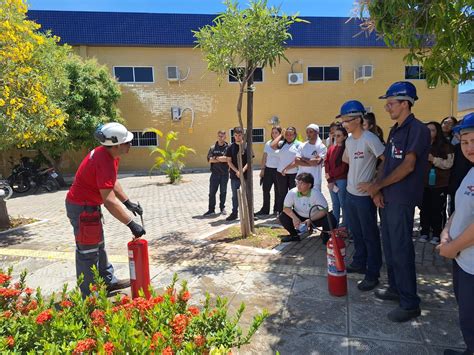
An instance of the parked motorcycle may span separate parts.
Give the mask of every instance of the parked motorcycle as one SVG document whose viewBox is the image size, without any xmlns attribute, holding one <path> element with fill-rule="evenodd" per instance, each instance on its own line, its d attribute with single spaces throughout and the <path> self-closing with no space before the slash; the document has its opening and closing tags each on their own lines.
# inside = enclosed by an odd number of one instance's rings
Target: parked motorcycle
<svg viewBox="0 0 474 355">
<path fill-rule="evenodd" d="M 41 189 L 51 192 L 56 191 L 60 188 L 59 184 L 56 179 L 58 176 L 54 168 L 39 169 L 30 158 L 24 157 L 20 159 L 20 163 L 12 168 L 12 174 L 7 179 L 14 192 L 21 193 L 27 192 L 32 188 L 34 188 L 34 193 L 38 192 Z"/>
</svg>

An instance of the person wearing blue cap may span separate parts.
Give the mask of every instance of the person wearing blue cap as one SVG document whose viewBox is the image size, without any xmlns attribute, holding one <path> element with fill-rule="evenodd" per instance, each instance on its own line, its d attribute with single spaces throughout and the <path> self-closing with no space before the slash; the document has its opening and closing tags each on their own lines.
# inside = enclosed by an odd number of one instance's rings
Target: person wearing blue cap
<svg viewBox="0 0 474 355">
<path fill-rule="evenodd" d="M 448 349 L 444 351 L 444 355 L 474 355 L 474 304 L 473 300 L 474 292 L 474 167 L 471 168 L 456 191 L 455 197 L 457 209 L 450 218 L 441 234 L 441 241 L 437 248 L 441 256 L 453 259 L 453 286 L 459 309 L 459 318 L 461 331 L 467 347 L 466 351 L 459 351 Z M 463 154 L 474 165 L 474 112 L 463 117 L 463 123 L 454 128 L 456 132 L 460 133 L 461 147 Z"/>
<path fill-rule="evenodd" d="M 420 315 L 420 299 L 417 294 L 417 286 L 414 245 L 412 240 L 415 206 L 420 206 L 422 201 L 424 188 L 423 184 L 430 146 L 430 130 L 412 114 L 411 109 L 417 99 L 416 87 L 411 82 L 401 81 L 393 84 L 389 87 L 385 95 L 378 97 L 386 100 L 385 109 L 395 123 L 390 132 L 384 152 L 384 159 L 380 165 L 376 181 L 371 183 L 363 183 L 359 185 L 359 190 L 368 192 L 381 212 L 381 231 L 388 277 L 388 288 L 376 290 L 375 295 L 379 299 L 398 301 L 399 306 L 387 314 L 390 321 L 397 322 L 403 322 L 408 321 Z"/>
<path fill-rule="evenodd" d="M 380 234 L 377 224 L 377 214 L 376 207 L 369 193 L 358 190 L 358 185 L 363 182 L 371 182 L 376 174 L 377 159 L 383 158 L 384 146 L 376 135 L 363 129 L 363 118 L 365 111 L 363 104 L 355 100 L 346 101 L 341 107 L 340 114 L 335 118 L 341 118 L 344 127 L 350 135 L 346 141 L 346 148 L 342 159 L 349 164 L 347 179 L 347 190 L 345 200 L 345 211 L 349 230 L 353 237 L 355 249 L 351 264 L 347 266 L 347 273 L 359 273 L 364 275 L 364 279 L 356 285 L 360 291 L 371 291 L 379 284 L 380 270 L 382 263 L 382 256 Z"/>
</svg>

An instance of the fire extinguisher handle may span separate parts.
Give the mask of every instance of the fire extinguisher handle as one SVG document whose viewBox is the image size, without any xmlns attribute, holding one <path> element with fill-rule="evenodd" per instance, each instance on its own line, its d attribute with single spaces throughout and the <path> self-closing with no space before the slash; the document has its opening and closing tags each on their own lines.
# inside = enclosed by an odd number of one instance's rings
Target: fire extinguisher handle
<svg viewBox="0 0 474 355">
<path fill-rule="evenodd" d="M 143 229 L 145 229 L 143 217 L 143 213 L 141 214 L 140 215 L 141 222 Z M 140 207 L 141 207 L 139 201 L 137 201 L 137 205 Z"/>
</svg>

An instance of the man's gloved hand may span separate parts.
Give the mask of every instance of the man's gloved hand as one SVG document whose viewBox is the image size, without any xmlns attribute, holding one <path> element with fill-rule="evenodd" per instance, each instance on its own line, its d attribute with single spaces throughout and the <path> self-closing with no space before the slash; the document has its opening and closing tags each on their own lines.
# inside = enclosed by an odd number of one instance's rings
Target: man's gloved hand
<svg viewBox="0 0 474 355">
<path fill-rule="evenodd" d="M 127 225 L 130 229 L 135 238 L 138 238 L 146 234 L 146 232 L 142 226 L 132 220 Z"/>
<path fill-rule="evenodd" d="M 123 202 L 123 203 L 129 211 L 130 211 L 136 216 L 137 214 L 141 216 L 143 214 L 143 210 L 141 206 L 138 204 L 134 203 L 129 200 L 127 200 Z"/>
</svg>

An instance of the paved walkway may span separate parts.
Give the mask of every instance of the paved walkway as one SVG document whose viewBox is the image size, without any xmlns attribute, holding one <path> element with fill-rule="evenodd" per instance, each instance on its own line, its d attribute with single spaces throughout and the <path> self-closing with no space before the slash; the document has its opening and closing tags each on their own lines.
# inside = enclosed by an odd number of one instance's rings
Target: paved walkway
<svg viewBox="0 0 474 355">
<path fill-rule="evenodd" d="M 310 237 L 299 243 L 288 243 L 278 250 L 267 251 L 246 247 L 212 243 L 206 239 L 209 235 L 226 228 L 233 223 L 225 222 L 225 215 L 207 219 L 200 216 L 207 210 L 208 173 L 185 174 L 184 182 L 176 186 L 168 185 L 164 176 L 144 177 L 123 177 L 120 181 L 133 201 L 140 201 L 143 208 L 149 246 L 152 280 L 154 286 L 160 288 L 170 281 L 175 271 L 181 279 L 187 279 L 195 302 L 203 301 L 205 292 L 228 297 L 232 311 L 243 301 L 248 305 L 241 324 L 246 328 L 257 311 L 268 308 L 271 315 L 254 338 L 251 345 L 241 349 L 240 353 L 274 353 L 278 350 L 282 354 L 393 354 L 442 354 L 442 349 L 448 346 L 461 348 L 463 344 L 458 325 L 456 305 L 452 291 L 449 263 L 435 254 L 431 244 L 416 243 L 418 273 L 423 313 L 416 321 L 406 324 L 393 324 L 386 319 L 386 314 L 395 304 L 376 300 L 371 293 L 362 293 L 355 288 L 360 275 L 349 277 L 349 296 L 341 298 L 331 297 L 327 292 L 325 250 L 318 237 Z M 65 215 L 64 200 L 66 190 L 54 193 L 18 197 L 7 202 L 10 214 L 41 219 L 36 225 L 0 235 L 0 269 L 13 264 L 17 273 L 26 268 L 31 272 L 28 281 L 31 286 L 41 286 L 46 293 L 59 290 L 64 282 L 75 284 L 74 247 L 71 228 Z M 130 231 L 105 212 L 107 249 L 119 277 L 128 277 L 128 266 L 126 244 L 130 239 Z M 256 210 L 261 206 L 261 191 L 255 186 Z M 227 204 L 229 212 L 231 194 L 229 186 Z M 353 253 L 353 246 L 348 245 L 348 254 Z"/>
</svg>

